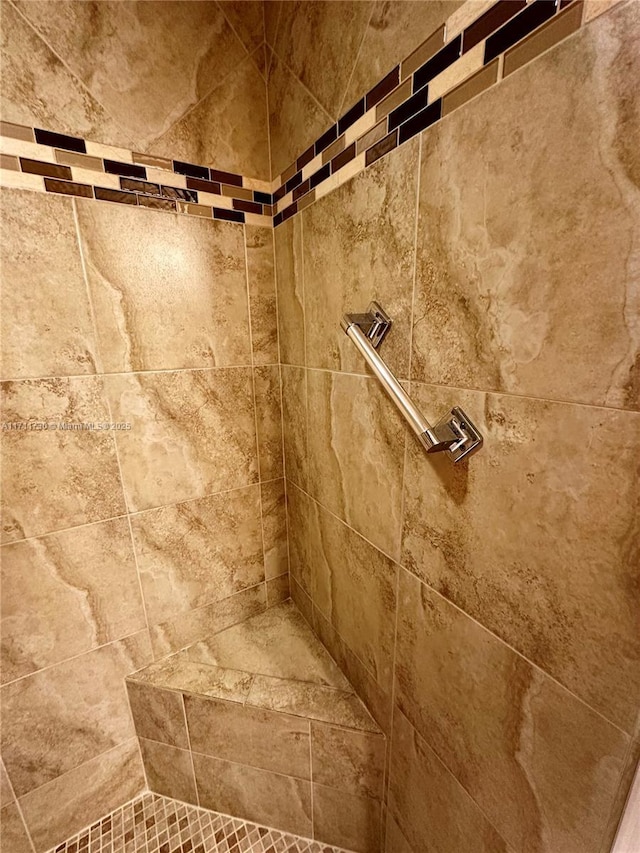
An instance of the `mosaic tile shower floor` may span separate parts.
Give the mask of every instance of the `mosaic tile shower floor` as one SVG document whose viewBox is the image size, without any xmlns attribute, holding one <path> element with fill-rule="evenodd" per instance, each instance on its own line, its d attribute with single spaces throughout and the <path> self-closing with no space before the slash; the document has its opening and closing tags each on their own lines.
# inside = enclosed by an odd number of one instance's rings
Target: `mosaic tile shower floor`
<svg viewBox="0 0 640 853">
<path fill-rule="evenodd" d="M 48 853 L 350 853 L 341 849 L 268 828 L 186 804 L 152 793 L 146 793 L 111 813 L 78 834 L 52 849 Z"/>
</svg>

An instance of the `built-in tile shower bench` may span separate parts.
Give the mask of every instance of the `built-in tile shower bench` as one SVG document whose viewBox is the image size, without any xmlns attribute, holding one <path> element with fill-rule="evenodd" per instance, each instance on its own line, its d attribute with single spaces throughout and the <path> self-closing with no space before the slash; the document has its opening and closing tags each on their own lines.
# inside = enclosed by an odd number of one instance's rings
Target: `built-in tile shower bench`
<svg viewBox="0 0 640 853">
<path fill-rule="evenodd" d="M 127 687 L 150 790 L 161 794 L 363 853 L 378 852 L 385 749 L 385 737 L 350 685 L 290 600 L 248 619 L 128 676 Z"/>
</svg>

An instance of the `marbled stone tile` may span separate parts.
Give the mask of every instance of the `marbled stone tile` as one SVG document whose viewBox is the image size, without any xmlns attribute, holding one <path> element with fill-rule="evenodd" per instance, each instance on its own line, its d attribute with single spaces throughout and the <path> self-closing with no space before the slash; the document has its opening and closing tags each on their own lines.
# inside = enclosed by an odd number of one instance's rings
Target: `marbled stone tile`
<svg viewBox="0 0 640 853">
<path fill-rule="evenodd" d="M 254 365 L 273 364 L 279 362 L 277 304 L 274 259 L 274 231 L 270 228 L 246 225 L 245 230 L 245 243 L 247 259 L 247 267 L 253 358 Z"/>
<path fill-rule="evenodd" d="M 304 295 L 302 245 L 302 217 L 293 217 L 276 229 L 274 234 L 277 293 L 278 325 L 281 363 L 301 366 L 305 365 L 304 324 Z"/>
<path fill-rule="evenodd" d="M 20 802 L 27 826 L 39 853 L 52 847 L 141 793 L 146 787 L 137 739 L 133 738 L 87 762 L 21 798 Z"/>
<path fill-rule="evenodd" d="M 31 28 L 9 3 L 2 3 L 3 24 L 0 36 L 0 74 L 3 82 L 0 94 L 0 106 L 4 120 L 24 125 L 53 128 L 57 131 L 96 140 L 106 144 L 135 148 L 133 138 L 114 119 L 59 58 Z"/>
<path fill-rule="evenodd" d="M 318 1 L 313 3 L 297 2 L 284 2 L 275 45 L 276 53 L 322 105 L 335 121 L 343 109 L 352 105 L 343 103 L 346 90 L 372 10 L 372 2 L 338 3 Z"/>
<path fill-rule="evenodd" d="M 308 431 L 308 490 L 318 501 L 340 517 L 370 541 L 395 559 L 399 558 L 400 548 L 402 496 L 406 425 L 376 379 L 323 371 L 307 370 L 308 411 L 313 414 L 313 428 Z"/>
<path fill-rule="evenodd" d="M 254 383 L 260 476 L 262 480 L 272 480 L 283 476 L 283 448 L 282 409 L 280 367 L 276 365 L 254 367 Z"/>
<path fill-rule="evenodd" d="M 243 59 L 245 51 L 216 2 L 156 2 L 151 4 L 104 2 L 94 5 L 64 0 L 37 2 L 30 1 L 15 4 L 71 71 L 126 132 L 137 141 L 138 150 L 166 130 L 205 95 Z"/>
<path fill-rule="evenodd" d="M 396 670 L 396 703 L 512 847 L 520 852 L 598 851 L 631 739 L 463 613 L 403 570 L 401 574 Z"/>
<path fill-rule="evenodd" d="M 245 766 L 194 753 L 193 757 L 199 801 L 202 806 L 228 814 L 234 814 L 291 832 L 309 837 L 312 831 L 311 812 L 311 784 L 307 781 Z"/>
<path fill-rule="evenodd" d="M 452 853 L 469 850 L 475 853 L 508 853 L 508 846 L 465 790 L 459 784 L 402 714 L 396 708 L 394 715 L 393 749 L 390 781 L 389 808 L 390 816 L 415 853 L 431 849 Z M 390 847 L 389 853 L 404 853 L 404 844 Z M 574 848 L 561 848 L 554 851 L 567 853 Z"/>
<path fill-rule="evenodd" d="M 8 682 L 143 629 L 146 625 L 129 528 L 125 519 L 117 519 L 7 545 L 2 548 L 2 682 Z"/>
<path fill-rule="evenodd" d="M 414 264 L 416 185 L 418 177 L 418 141 L 413 140 L 379 161 L 303 212 L 306 362 L 307 366 L 367 373 L 366 363 L 341 328 L 340 323 L 343 313 L 364 313 L 372 300 L 378 301 L 394 323 L 379 352 L 400 378 L 408 377 Z"/>
<path fill-rule="evenodd" d="M 4 763 L 0 757 L 0 809 L 7 805 L 14 802 L 15 798 L 10 783 L 4 764 Z"/>
<path fill-rule="evenodd" d="M 299 609 L 305 620 L 311 626 L 313 626 L 313 605 L 312 600 L 309 595 L 305 592 L 297 581 L 290 575 L 290 591 L 291 597 L 297 608 Z"/>
<path fill-rule="evenodd" d="M 197 803 L 196 786 L 190 751 L 140 738 L 140 746 L 145 772 L 150 790 L 186 803 Z"/>
<path fill-rule="evenodd" d="M 126 683 L 129 702 L 136 732 L 139 737 L 185 749 L 189 747 L 182 696 L 178 693 L 129 679 Z"/>
<path fill-rule="evenodd" d="M 412 396 L 429 418 L 459 403 L 475 421 L 485 436 L 484 448 L 466 464 L 453 467 L 447 459 L 427 457 L 417 443 L 410 438 L 405 485 L 405 507 L 402 563 L 615 723 L 632 733 L 640 697 L 640 610 L 637 597 L 640 502 L 638 479 L 640 452 L 640 418 L 639 414 L 505 396 L 448 390 L 412 383 Z"/>
<path fill-rule="evenodd" d="M 234 71 L 212 89 L 209 94 L 149 146 L 150 153 L 195 163 L 210 164 L 215 168 L 264 180 L 270 180 L 268 148 L 268 127 L 264 80 L 252 58 L 247 56 Z"/>
<path fill-rule="evenodd" d="M 258 478 L 254 409 L 250 368 L 229 368 L 223 369 L 112 376 L 106 377 L 105 382 L 114 420 L 132 422 L 132 431 L 118 433 L 116 437 L 127 500 L 132 511 L 190 499 L 256 482 Z"/>
<path fill-rule="evenodd" d="M 264 553 L 265 578 L 269 580 L 278 578 L 289 571 L 287 528 L 285 488 L 283 479 L 279 479 L 260 484 Z"/>
<path fill-rule="evenodd" d="M 382 797 L 385 756 L 385 737 L 381 734 L 355 732 L 315 722 L 311 723 L 311 745 L 313 776 L 313 782 L 359 796 L 378 798 Z"/>
<path fill-rule="evenodd" d="M 307 484 L 308 463 L 307 444 L 307 372 L 304 368 L 294 367 L 283 364 L 281 368 L 283 420 L 284 466 L 287 480 L 304 488 Z"/>
<path fill-rule="evenodd" d="M 629 110 L 640 74 L 640 53 L 634 48 L 640 35 L 640 5 L 632 3 L 616 9 L 547 53 L 423 135 L 418 255 L 412 366 L 412 378 L 443 384 L 635 409 L 640 408 L 640 329 L 633 319 L 639 311 L 636 260 L 640 229 L 639 151 L 630 141 L 637 133 L 637 116 Z M 564 148 L 569 122 L 575 143 L 568 160 Z M 526 100 L 526 115 L 516 128 L 512 118 Z"/>
<path fill-rule="evenodd" d="M 380 853 L 381 848 L 380 827 L 380 800 L 359 796 L 313 783 L 313 816 L 315 837 L 321 839 L 325 842 L 343 847 L 356 853 Z"/>
<path fill-rule="evenodd" d="M 63 424 L 72 428 L 38 430 L 32 429 L 2 430 L 3 461 L 3 503 L 2 518 L 3 540 L 12 541 L 119 515 L 125 511 L 113 433 L 108 431 L 78 429 L 82 423 L 107 423 L 111 420 L 101 380 L 93 378 L 66 378 L 2 383 L 2 409 L 4 422 Z"/>
<path fill-rule="evenodd" d="M 258 768 L 304 779 L 311 779 L 309 722 L 301 718 L 247 706 L 240 708 L 233 703 L 191 696 L 185 696 L 185 707 L 192 751 Z"/>
<path fill-rule="evenodd" d="M 278 56 L 267 50 L 269 73 L 267 86 L 269 109 L 269 121 L 271 152 L 271 177 L 275 178 L 294 162 L 296 158 L 312 144 L 335 120 L 320 104 Z"/>
<path fill-rule="evenodd" d="M 78 247 L 72 202 L 65 198 L 4 188 L 0 191 L 3 236 L 0 258 L 3 270 L 2 307 L 2 377 L 6 379 L 71 375 L 100 372 L 90 306 Z"/>
<path fill-rule="evenodd" d="M 33 853 L 33 849 L 28 835 L 17 805 L 13 803 L 3 807 L 0 811 L 0 848 L 8 853 Z"/>
<path fill-rule="evenodd" d="M 151 686 L 161 691 L 170 690 L 200 695 L 243 704 L 248 695 L 252 680 L 250 673 L 215 666 L 190 660 L 185 650 L 147 666 L 127 677 L 127 685 L 133 683 Z"/>
<path fill-rule="evenodd" d="M 330 622 L 380 686 L 386 691 L 390 690 L 392 666 L 396 594 L 396 564 L 361 537 L 356 532 L 302 493 L 294 494 L 295 487 L 291 487 L 293 501 L 300 501 L 301 505 L 296 512 L 291 542 L 292 576 L 309 578 L 311 596 L 315 605 Z M 298 544 L 301 540 L 304 544 L 302 551 Z"/>
<path fill-rule="evenodd" d="M 105 372 L 119 372 L 240 365 L 251 364 L 251 355 L 243 237 L 241 229 L 231 223 L 207 221 L 187 216 L 159 216 L 155 211 L 81 200 L 77 202 L 79 229 L 98 332 L 101 353 Z"/>
<path fill-rule="evenodd" d="M 445 23 L 450 14 L 462 5 L 463 0 L 414 0 L 410 2 L 389 2 L 385 0 L 376 0 L 349 83 L 344 106 L 354 103 L 380 80 L 397 64 L 407 57 L 440 26 Z"/>
<path fill-rule="evenodd" d="M 265 41 L 269 46 L 274 46 L 280 21 L 281 12 L 283 4 L 283 0 L 268 0 L 264 5 Z"/>
<path fill-rule="evenodd" d="M 145 631 L 124 640 L 112 643 L 3 687 L 0 693 L 3 719 L 2 754 L 17 797 L 49 782 L 132 737 L 134 733 L 123 677 L 150 661 L 149 641 Z"/>
<path fill-rule="evenodd" d="M 348 684 L 324 648 L 293 604 L 289 602 L 271 608 L 190 647 L 187 653 L 190 659 L 225 667 L 287 679 L 297 679 L 302 672 L 306 681 L 341 688 L 348 688 Z"/>
<path fill-rule="evenodd" d="M 262 583 L 237 593 L 223 600 L 181 613 L 169 620 L 150 626 L 150 634 L 153 651 L 156 659 L 176 651 L 226 628 L 264 610 L 267 606 L 266 595 L 266 585 Z"/>
<path fill-rule="evenodd" d="M 395 819 L 387 814 L 385 841 L 385 853 L 414 853 L 406 839 L 402 833 Z"/>
<path fill-rule="evenodd" d="M 218 4 L 247 50 L 252 51 L 264 41 L 264 3 L 259 0 L 222 0 Z"/>
<path fill-rule="evenodd" d="M 150 624 L 163 622 L 183 612 L 224 599 L 248 587 L 252 587 L 264 580 L 264 575 L 259 486 L 252 486 L 132 515 L 131 523 L 147 616 Z"/>
<path fill-rule="evenodd" d="M 272 607 L 277 604 L 287 601 L 290 597 L 290 587 L 289 576 L 288 573 L 275 578 L 267 580 L 266 584 L 267 588 L 267 599 L 268 607 Z"/>
</svg>

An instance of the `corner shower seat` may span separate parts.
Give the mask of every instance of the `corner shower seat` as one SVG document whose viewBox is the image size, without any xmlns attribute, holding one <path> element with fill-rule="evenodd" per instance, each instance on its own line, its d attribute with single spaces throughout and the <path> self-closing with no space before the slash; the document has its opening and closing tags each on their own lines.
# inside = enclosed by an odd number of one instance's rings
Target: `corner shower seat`
<svg viewBox="0 0 640 853">
<path fill-rule="evenodd" d="M 127 677 L 127 687 L 150 790 L 340 847 L 370 853 L 378 850 L 385 743 L 384 735 L 293 603 L 288 601 L 202 640 Z"/>
</svg>

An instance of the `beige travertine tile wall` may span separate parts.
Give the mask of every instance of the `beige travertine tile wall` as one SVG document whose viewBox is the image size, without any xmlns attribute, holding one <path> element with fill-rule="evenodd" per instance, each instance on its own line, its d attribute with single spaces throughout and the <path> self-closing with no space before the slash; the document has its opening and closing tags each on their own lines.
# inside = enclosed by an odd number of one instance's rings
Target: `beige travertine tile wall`
<svg viewBox="0 0 640 853">
<path fill-rule="evenodd" d="M 0 0 L 0 73 L 2 77 L 0 108 L 4 120 L 84 137 L 88 140 L 170 158 L 206 165 L 268 181 L 269 177 L 264 20 L 262 0 L 203 0 L 138 0 L 87 2 L 68 0 Z"/>
<path fill-rule="evenodd" d="M 473 850 L 530 853 L 608 853 L 638 752 L 637 725 L 640 702 L 640 614 L 637 597 L 640 535 L 637 257 L 640 240 L 640 197 L 637 117 L 631 107 L 639 78 L 640 6 L 632 2 L 606 12 L 578 33 L 276 228 L 275 243 L 284 399 L 285 459 L 293 597 L 391 739 L 386 788 L 388 853 Z M 423 453 L 339 328 L 343 311 L 364 311 L 372 298 L 381 302 L 395 320 L 382 352 L 431 421 L 458 403 L 475 419 L 486 437 L 483 451 L 459 468 Z M 267 38 L 278 58 L 288 55 L 279 44 L 267 15 Z M 313 95 L 334 110 L 337 94 L 318 88 Z M 314 80 L 309 69 L 304 84 L 313 92 Z"/>
<path fill-rule="evenodd" d="M 37 851 L 45 850 L 138 793 L 145 782 L 123 678 L 152 660 L 288 597 L 288 561 L 283 473 L 279 364 L 272 231 L 3 188 L 2 297 L 3 421 L 53 424 L 130 423 L 130 430 L 3 429 L 2 582 L 2 753 L 14 797 L 3 809 L 3 831 L 17 850 L 22 815 Z"/>
</svg>

